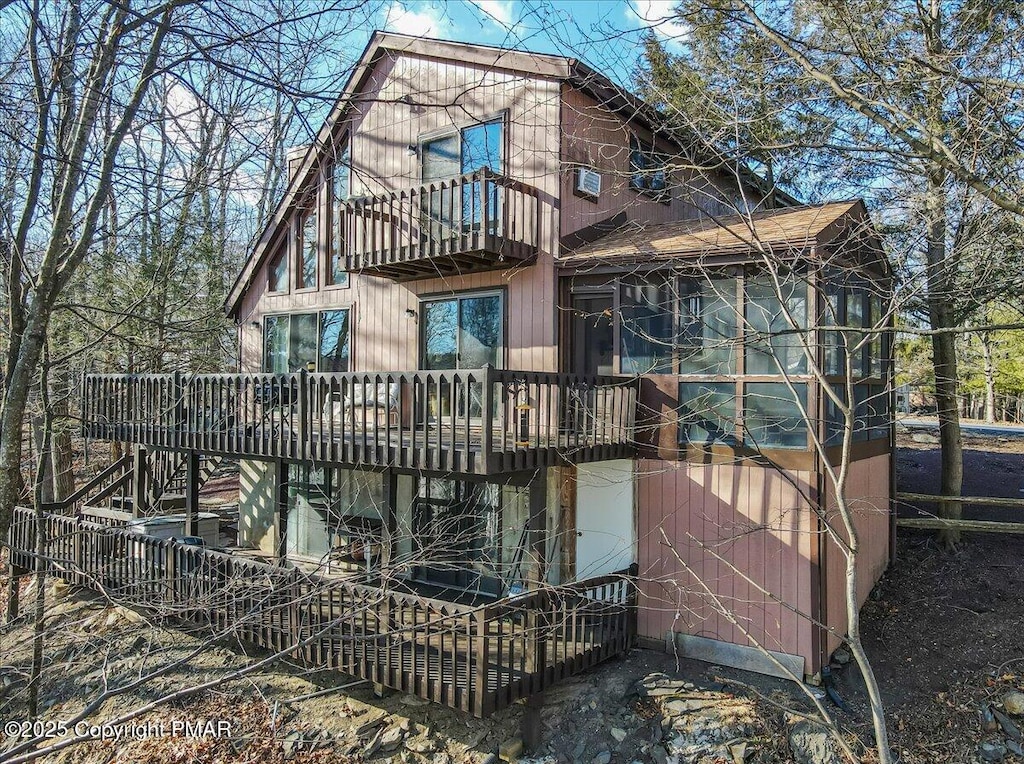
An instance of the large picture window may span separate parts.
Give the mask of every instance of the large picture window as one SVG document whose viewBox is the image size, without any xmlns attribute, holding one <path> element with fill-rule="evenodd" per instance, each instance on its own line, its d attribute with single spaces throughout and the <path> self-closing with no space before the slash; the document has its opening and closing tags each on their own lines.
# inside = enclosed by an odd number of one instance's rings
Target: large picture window
<svg viewBox="0 0 1024 764">
<path fill-rule="evenodd" d="M 684 382 L 679 385 L 680 416 L 679 429 L 679 441 L 693 443 L 733 443 L 735 439 L 737 409 L 736 411 L 735 383 L 729 382 L 720 383 L 712 382 Z"/>
<path fill-rule="evenodd" d="M 293 373 L 310 369 L 323 372 L 343 372 L 349 370 L 350 345 L 349 309 L 308 313 L 266 316 L 264 326 L 264 347 L 263 368 L 265 372 L 278 374 Z"/>
<path fill-rule="evenodd" d="M 746 383 L 744 398 L 744 428 L 747 445 L 758 449 L 771 448 L 807 448 L 807 419 L 801 411 L 806 411 L 807 399 L 807 385 L 802 383 L 793 384 L 796 398 L 785 383 Z"/>
</svg>

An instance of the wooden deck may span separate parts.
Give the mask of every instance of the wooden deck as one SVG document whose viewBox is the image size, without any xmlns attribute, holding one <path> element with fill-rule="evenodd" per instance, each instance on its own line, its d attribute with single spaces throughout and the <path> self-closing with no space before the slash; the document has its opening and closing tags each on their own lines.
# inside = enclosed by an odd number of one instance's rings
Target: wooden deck
<svg viewBox="0 0 1024 764">
<path fill-rule="evenodd" d="M 510 267 L 535 256 L 539 238 L 538 191 L 532 187 L 485 169 L 456 178 L 432 182 L 412 188 L 349 201 L 342 206 L 340 223 L 346 249 L 347 271 L 391 278 L 397 281 L 465 274 Z"/>
<path fill-rule="evenodd" d="M 343 580 L 319 578 L 296 570 L 202 548 L 153 538 L 67 516 L 47 514 L 45 522 L 48 573 L 82 587 L 101 590 L 114 601 L 165 616 L 204 636 L 237 640 L 286 655 L 310 667 L 333 669 L 483 717 L 628 649 L 635 639 L 635 597 L 633 583 L 623 576 L 609 576 L 475 605 L 426 598 L 385 584 L 370 586 Z M 35 523 L 32 511 L 17 507 L 9 536 L 13 570 L 24 572 L 34 567 Z"/>
<path fill-rule="evenodd" d="M 219 456 L 305 460 L 356 467 L 391 467 L 466 474 L 488 475 L 555 465 L 562 461 L 583 462 L 632 457 L 637 388 L 635 380 L 484 368 L 479 370 L 272 375 L 87 375 L 84 380 L 82 422 L 85 437 L 132 442 L 153 448 L 192 451 Z"/>
</svg>

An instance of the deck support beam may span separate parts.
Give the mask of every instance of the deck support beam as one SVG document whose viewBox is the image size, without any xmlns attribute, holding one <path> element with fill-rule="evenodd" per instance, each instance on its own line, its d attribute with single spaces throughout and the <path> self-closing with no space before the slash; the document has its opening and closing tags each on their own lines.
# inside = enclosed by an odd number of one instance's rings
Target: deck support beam
<svg viewBox="0 0 1024 764">
<path fill-rule="evenodd" d="M 200 478 L 200 461 L 199 454 L 195 451 L 189 451 L 186 458 L 185 514 L 185 527 L 184 531 L 186 536 L 196 536 L 198 531 L 199 496 Z"/>
</svg>

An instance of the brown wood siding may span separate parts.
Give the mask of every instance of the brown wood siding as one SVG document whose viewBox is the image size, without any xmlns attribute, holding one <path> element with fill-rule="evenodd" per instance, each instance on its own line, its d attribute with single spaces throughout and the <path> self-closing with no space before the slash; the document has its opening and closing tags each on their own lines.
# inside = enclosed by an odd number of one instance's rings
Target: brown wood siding
<svg viewBox="0 0 1024 764">
<path fill-rule="evenodd" d="M 641 459 L 638 472 L 638 533 L 641 588 L 638 632 L 641 637 L 663 641 L 669 632 L 686 633 L 749 646 L 742 632 L 710 602 L 695 577 L 702 579 L 751 635 L 767 648 L 804 657 L 809 668 L 814 662 L 811 622 L 779 603 L 778 599 L 807 614 L 813 606 L 813 545 L 818 544 L 808 500 L 813 475 L 806 471 L 783 472 L 751 464 L 703 464 Z M 673 549 L 692 570 L 691 574 L 677 561 Z M 666 546 L 662 529 L 671 546 Z"/>
<path fill-rule="evenodd" d="M 262 318 L 268 314 L 353 306 L 352 355 L 354 370 L 411 370 L 419 367 L 419 299 L 422 295 L 505 287 L 506 367 L 527 370 L 556 370 L 556 295 L 553 260 L 557 245 L 558 144 L 560 88 L 558 82 L 487 69 L 453 61 L 441 61 L 405 55 L 389 55 L 380 60 L 368 82 L 364 100 L 351 124 L 353 179 L 370 193 L 419 185 L 421 160 L 407 149 L 423 135 L 506 114 L 505 173 L 538 189 L 540 197 L 540 247 L 536 264 L 461 277 L 430 279 L 398 284 L 379 277 L 351 275 L 349 288 L 324 287 L 324 272 L 317 290 L 268 295 L 266 265 L 257 275 L 240 308 L 242 370 L 255 371 L 261 366 Z M 408 316 L 406 310 L 415 310 L 417 317 Z M 410 95 L 412 104 L 399 100 Z"/>
<path fill-rule="evenodd" d="M 713 203 L 711 194 L 717 194 L 709 180 L 681 170 L 673 173 L 670 179 L 671 201 L 664 203 L 629 188 L 630 162 L 630 133 L 635 132 L 643 141 L 651 141 L 650 132 L 640 128 L 631 128 L 624 119 L 599 103 L 591 96 L 566 84 L 563 88 L 562 110 L 561 236 L 565 236 L 605 220 L 623 210 L 630 222 L 661 223 L 701 217 L 701 211 L 692 203 L 695 199 L 707 210 L 717 215 L 736 212 L 725 205 Z M 602 176 L 602 190 L 597 200 L 577 196 L 574 192 L 576 179 L 575 170 L 580 164 L 599 171 Z M 669 145 L 659 145 L 659 149 L 672 154 Z"/>
<path fill-rule="evenodd" d="M 846 491 L 858 533 L 861 551 L 857 561 L 857 602 L 862 606 L 889 564 L 890 506 L 890 454 L 882 454 L 851 463 L 848 475 Z M 847 622 L 845 603 L 846 558 L 835 541 L 828 538 L 825 547 L 826 588 L 824 592 L 827 623 L 841 634 L 845 633 Z M 835 507 L 834 492 L 826 477 L 825 494 L 828 498 L 829 517 L 834 517 Z M 831 654 L 843 641 L 830 633 L 826 640 L 826 653 Z M 831 523 L 838 528 L 842 522 L 836 517 Z"/>
</svg>

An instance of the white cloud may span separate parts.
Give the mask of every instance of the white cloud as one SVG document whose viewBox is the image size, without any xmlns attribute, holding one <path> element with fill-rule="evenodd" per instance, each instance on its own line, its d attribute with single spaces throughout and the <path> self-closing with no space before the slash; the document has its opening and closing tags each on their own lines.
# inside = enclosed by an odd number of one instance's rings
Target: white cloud
<svg viewBox="0 0 1024 764">
<path fill-rule="evenodd" d="M 450 22 L 442 16 L 440 8 L 434 5 L 418 4 L 405 4 L 397 0 L 393 0 L 386 10 L 383 26 L 387 31 L 414 36 L 437 36 L 450 26 Z M 421 10 L 412 10 L 417 7 Z"/>
<path fill-rule="evenodd" d="M 504 27 L 509 28 L 513 26 L 514 9 L 513 8 L 513 0 L 470 0 L 470 3 L 475 6 L 482 14 L 486 18 Z"/>
<path fill-rule="evenodd" d="M 687 25 L 680 20 L 675 10 L 679 0 L 632 0 L 627 12 L 630 17 L 651 28 L 663 38 L 677 42 L 681 42 L 689 33 Z"/>
</svg>

